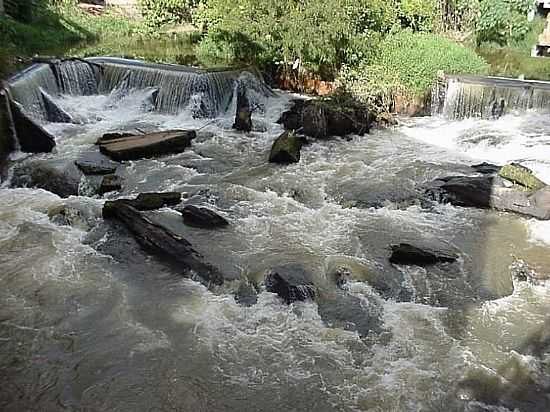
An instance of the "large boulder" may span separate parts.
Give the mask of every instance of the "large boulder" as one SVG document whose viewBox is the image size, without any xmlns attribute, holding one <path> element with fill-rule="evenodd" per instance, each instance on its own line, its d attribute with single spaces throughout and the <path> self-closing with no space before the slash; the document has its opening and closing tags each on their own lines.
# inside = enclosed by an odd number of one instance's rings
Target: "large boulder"
<svg viewBox="0 0 550 412">
<path fill-rule="evenodd" d="M 191 141 L 196 137 L 195 131 L 189 130 L 172 130 L 163 132 L 149 133 L 135 136 L 131 136 L 105 140 L 100 143 L 100 152 L 117 161 L 132 160 L 147 158 L 182 152 L 191 145 Z"/>
<path fill-rule="evenodd" d="M 211 229 L 228 226 L 229 222 L 224 218 L 212 210 L 205 207 L 200 207 L 193 205 L 186 205 L 182 211 L 183 221 L 186 225 L 199 228 Z"/>
<path fill-rule="evenodd" d="M 498 210 L 517 213 L 543 220 L 550 220 L 550 200 L 549 187 L 545 186 L 535 191 L 527 191 L 524 186 L 519 186 L 505 180 L 498 176 L 484 175 L 480 176 L 454 176 L 438 179 L 430 184 L 425 193 L 428 199 L 444 203 L 450 203 L 457 206 L 483 208 L 493 208 Z"/>
<path fill-rule="evenodd" d="M 79 187 L 82 175 L 79 169 L 71 162 L 56 160 L 30 160 L 22 163 L 14 168 L 13 175 L 11 182 L 11 187 L 27 187 L 44 189 L 64 198 L 71 196 L 75 196 L 79 194 Z"/>
<path fill-rule="evenodd" d="M 294 132 L 287 131 L 280 135 L 274 142 L 270 151 L 269 162 L 285 164 L 296 163 L 300 161 L 300 152 L 302 145 L 302 139 L 294 134 Z"/>
<path fill-rule="evenodd" d="M 198 280 L 205 285 L 220 285 L 224 283 L 224 277 L 218 269 L 205 261 L 203 256 L 199 254 L 185 238 L 163 226 L 155 223 L 143 213 L 134 208 L 125 201 L 121 200 L 104 202 L 103 215 L 105 219 L 116 219 L 126 227 L 134 236 L 137 241 L 145 250 L 170 263 L 184 275 Z"/>
<path fill-rule="evenodd" d="M 265 283 L 267 291 L 278 294 L 288 305 L 293 302 L 310 300 L 314 299 L 316 293 L 311 274 L 305 270 L 301 265 L 290 264 L 271 269 L 266 276 Z"/>
<path fill-rule="evenodd" d="M 344 136 L 350 134 L 363 134 L 368 132 L 371 120 L 367 109 L 353 102 L 343 99 L 338 100 L 295 100 L 289 110 L 283 113 L 278 121 L 281 124 L 288 130 L 302 131 L 307 136 L 317 138 L 326 138 L 330 136 Z"/>
<path fill-rule="evenodd" d="M 457 260 L 458 256 L 455 252 L 446 250 L 437 250 L 425 247 L 421 247 L 405 243 L 395 244 L 390 246 L 391 252 L 389 259 L 391 263 L 402 265 L 413 265 L 422 266 L 433 265 L 437 263 L 451 263 Z"/>
<path fill-rule="evenodd" d="M 151 192 L 149 193 L 140 193 L 134 201 L 132 201 L 132 206 L 139 210 L 152 210 L 157 209 L 168 206 L 174 206 L 178 205 L 181 201 L 181 197 L 182 197 L 180 192 Z"/>
</svg>

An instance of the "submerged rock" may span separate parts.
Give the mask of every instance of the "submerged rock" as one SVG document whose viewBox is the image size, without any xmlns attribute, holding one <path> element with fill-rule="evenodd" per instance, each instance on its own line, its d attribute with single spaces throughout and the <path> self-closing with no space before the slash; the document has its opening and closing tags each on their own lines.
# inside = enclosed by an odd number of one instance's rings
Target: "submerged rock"
<svg viewBox="0 0 550 412">
<path fill-rule="evenodd" d="M 127 160 L 134 160 L 143 158 L 147 158 L 182 152 L 191 145 L 191 141 L 196 137 L 195 131 L 189 130 L 172 130 L 162 132 L 150 133 L 137 136 L 132 136 L 113 139 L 100 143 L 100 151 L 114 160 L 120 161 Z"/>
<path fill-rule="evenodd" d="M 13 122 L 16 134 L 22 151 L 32 153 L 50 153 L 56 145 L 54 136 L 52 135 L 37 123 L 24 114 L 22 107 L 19 103 L 12 101 L 11 104 L 11 110 Z"/>
<path fill-rule="evenodd" d="M 182 209 L 183 223 L 189 226 L 207 229 L 211 229 L 228 226 L 229 222 L 224 218 L 215 212 L 205 207 L 199 207 L 192 205 L 187 205 Z"/>
<path fill-rule="evenodd" d="M 258 293 L 256 289 L 250 282 L 244 280 L 240 282 L 239 287 L 235 295 L 235 299 L 238 304 L 249 307 L 255 305 L 258 300 Z"/>
<path fill-rule="evenodd" d="M 22 163 L 14 168 L 13 175 L 11 182 L 11 187 L 26 187 L 43 189 L 58 195 L 64 198 L 71 196 L 75 196 L 79 194 L 79 185 L 81 180 L 82 174 L 73 162 L 68 162 L 60 160 L 33 160 Z"/>
<path fill-rule="evenodd" d="M 521 187 L 528 191 L 536 191 L 546 186 L 546 184 L 532 174 L 534 173 L 529 169 L 521 165 L 516 163 L 512 163 L 504 166 L 499 170 L 498 175 L 503 178 Z"/>
<path fill-rule="evenodd" d="M 83 207 L 76 205 L 61 204 L 49 208 L 47 213 L 51 222 L 61 226 L 71 226 L 87 232 L 89 230 L 95 225 L 95 217 L 90 215 L 89 211 L 85 211 Z"/>
<path fill-rule="evenodd" d="M 46 119 L 50 122 L 57 123 L 75 123 L 70 114 L 67 113 L 67 112 L 54 102 L 53 98 L 46 92 L 40 88 L 42 99 L 44 103 L 46 115 Z"/>
<path fill-rule="evenodd" d="M 102 175 L 111 174 L 115 173 L 118 166 L 118 164 L 109 160 L 109 159 L 102 155 L 97 153 L 92 154 L 88 154 L 75 161 L 75 165 L 86 175 Z"/>
<path fill-rule="evenodd" d="M 302 145 L 302 140 L 292 132 L 287 131 L 280 135 L 274 142 L 272 146 L 268 162 L 285 164 L 296 163 L 300 161 L 300 152 Z"/>
<path fill-rule="evenodd" d="M 278 294 L 287 304 L 297 301 L 313 300 L 315 296 L 315 287 L 313 283 L 311 275 L 305 269 L 299 265 L 291 264 L 274 268 L 266 275 L 265 283 L 267 291 Z"/>
<path fill-rule="evenodd" d="M 372 333 L 378 333 L 381 331 L 382 319 L 382 307 L 373 297 L 367 298 L 360 298 L 348 293 L 338 293 L 328 298 L 319 299 L 318 303 L 318 312 L 322 319 L 329 327 L 338 328 L 350 331 L 356 331 L 362 339 Z"/>
<path fill-rule="evenodd" d="M 438 263 L 451 263 L 457 260 L 458 256 L 456 253 L 450 251 L 436 250 L 424 247 L 421 248 L 407 243 L 402 243 L 397 245 L 391 245 L 391 255 L 389 259 L 391 263 L 402 265 L 414 265 L 421 266 L 432 265 Z"/>
<path fill-rule="evenodd" d="M 119 175 L 111 174 L 110 175 L 106 175 L 102 178 L 101 183 L 97 192 L 101 195 L 112 191 L 118 191 L 122 189 L 122 179 Z"/>
<path fill-rule="evenodd" d="M 246 95 L 246 90 L 244 87 L 240 86 L 237 91 L 237 106 L 234 124 L 233 123 L 233 128 L 240 131 L 250 132 L 252 129 L 252 119 L 251 121 L 252 110 L 248 99 Z"/>
<path fill-rule="evenodd" d="M 172 264 L 186 276 L 196 278 L 206 285 L 214 284 L 219 285 L 223 284 L 225 278 L 218 269 L 204 261 L 203 257 L 198 253 L 186 239 L 163 226 L 154 223 L 143 213 L 134 208 L 122 200 L 106 201 L 103 210 L 104 219 L 115 219 L 121 222 L 130 231 L 141 246 L 147 251 Z"/>
</svg>

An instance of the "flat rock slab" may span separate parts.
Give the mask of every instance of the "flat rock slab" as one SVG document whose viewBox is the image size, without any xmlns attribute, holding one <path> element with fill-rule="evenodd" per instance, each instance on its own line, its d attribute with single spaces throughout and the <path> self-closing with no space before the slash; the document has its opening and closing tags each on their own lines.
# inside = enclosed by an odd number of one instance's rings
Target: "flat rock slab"
<svg viewBox="0 0 550 412">
<path fill-rule="evenodd" d="M 117 161 L 134 160 L 153 157 L 182 152 L 191 145 L 191 141 L 196 137 L 195 131 L 189 130 L 173 130 L 146 134 L 136 136 L 130 136 L 112 139 L 100 144 L 100 152 Z"/>
</svg>

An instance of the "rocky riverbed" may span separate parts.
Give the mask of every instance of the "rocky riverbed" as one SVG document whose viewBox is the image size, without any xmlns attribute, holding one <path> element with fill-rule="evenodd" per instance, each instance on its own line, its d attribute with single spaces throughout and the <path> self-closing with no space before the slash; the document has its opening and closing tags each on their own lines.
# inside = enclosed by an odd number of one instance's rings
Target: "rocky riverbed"
<svg viewBox="0 0 550 412">
<path fill-rule="evenodd" d="M 403 119 L 395 128 L 369 130 L 359 121 L 344 130 L 341 119 L 312 103 L 294 104 L 295 97 L 281 93 L 266 97 L 250 114 L 251 131 L 234 129 L 239 98 L 216 119 L 197 118 L 193 107 L 170 115 L 149 110 L 150 91 L 133 90 L 124 95 L 52 96 L 53 102 L 78 123 L 41 122 L 57 143 L 52 153 L 31 155 L 14 153 L 8 179 L 1 190 L 0 261 L 3 267 L 0 312 L 1 377 L 0 404 L 4 410 L 165 410 L 383 410 L 548 411 L 548 340 L 545 331 L 550 295 L 545 279 L 550 272 L 547 215 L 505 212 L 491 200 L 497 186 L 526 201 L 546 187 L 527 187 L 499 167 L 517 161 L 544 183 L 550 181 L 549 152 L 550 125 L 543 114 L 508 115 L 498 120 Z M 96 140 L 107 133 L 147 134 L 169 130 L 186 130 L 195 133 L 180 150 L 128 158 L 100 156 Z M 473 181 L 485 203 L 466 204 L 455 195 L 471 192 Z M 458 182 L 471 188 L 451 192 Z"/>
</svg>

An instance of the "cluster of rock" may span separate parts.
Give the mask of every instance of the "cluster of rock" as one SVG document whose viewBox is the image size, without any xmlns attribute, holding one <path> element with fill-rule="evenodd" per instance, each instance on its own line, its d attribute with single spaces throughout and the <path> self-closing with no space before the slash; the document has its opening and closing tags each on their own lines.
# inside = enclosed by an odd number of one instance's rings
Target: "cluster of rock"
<svg viewBox="0 0 550 412">
<path fill-rule="evenodd" d="M 284 112 L 278 121 L 287 130 L 274 141 L 270 152 L 269 161 L 273 163 L 287 164 L 299 162 L 302 145 L 307 142 L 307 137 L 318 139 L 324 139 L 334 136 L 344 136 L 352 134 L 362 135 L 369 132 L 371 120 L 368 111 L 364 108 L 356 105 L 338 106 L 329 101 L 317 100 L 304 100 L 298 99 L 292 101 L 292 105 L 289 110 Z"/>
<path fill-rule="evenodd" d="M 512 212 L 543 220 L 550 220 L 550 187 L 535 176 L 531 170 L 517 163 L 512 163 L 502 167 L 486 164 L 473 166 L 480 173 L 475 176 L 450 176 L 438 179 L 432 182 L 425 191 L 426 197 L 431 200 L 465 207 L 490 208 L 502 211 Z"/>
</svg>

